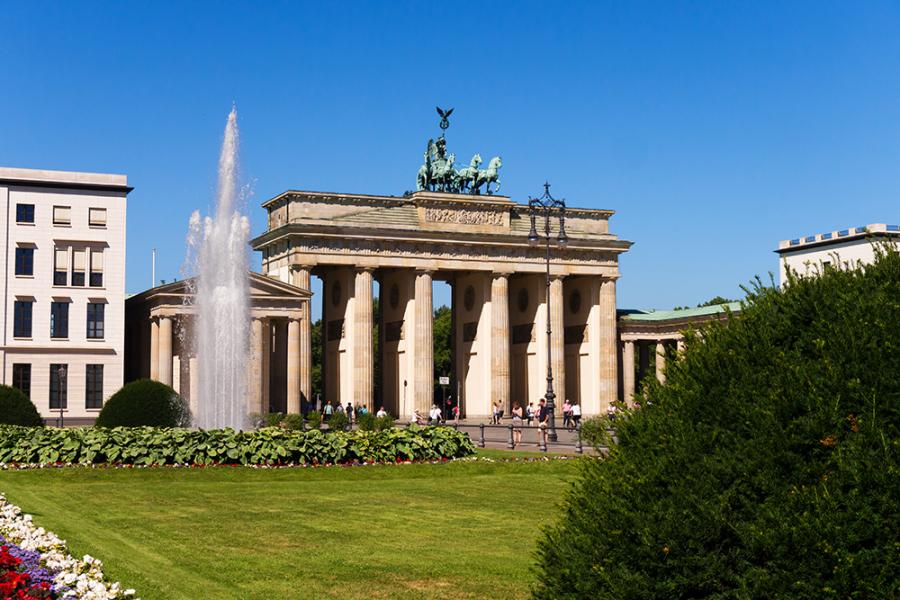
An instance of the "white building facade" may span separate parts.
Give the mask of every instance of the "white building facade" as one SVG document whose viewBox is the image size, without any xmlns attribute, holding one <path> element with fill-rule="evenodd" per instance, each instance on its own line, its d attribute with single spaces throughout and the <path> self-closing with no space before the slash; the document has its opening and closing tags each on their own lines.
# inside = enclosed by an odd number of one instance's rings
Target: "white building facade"
<svg viewBox="0 0 900 600">
<path fill-rule="evenodd" d="M 780 284 L 784 285 L 788 268 L 802 276 L 813 274 L 827 265 L 854 266 L 873 263 L 875 255 L 875 247 L 878 241 L 887 240 L 896 245 L 900 242 L 900 225 L 890 225 L 882 223 L 876 223 L 781 241 L 776 251 L 779 255 Z"/>
<path fill-rule="evenodd" d="M 3 323 L 0 369 L 3 384 L 16 386 L 27 394 L 49 424 L 92 424 L 106 399 L 123 385 L 126 213 L 127 177 L 122 175 L 0 168 L 0 198 L 5 274 L 2 279 Z"/>
</svg>

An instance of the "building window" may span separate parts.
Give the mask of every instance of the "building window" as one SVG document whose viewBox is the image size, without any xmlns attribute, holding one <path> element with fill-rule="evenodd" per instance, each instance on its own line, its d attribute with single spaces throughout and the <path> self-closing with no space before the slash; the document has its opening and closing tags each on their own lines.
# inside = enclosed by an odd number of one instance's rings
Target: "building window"
<svg viewBox="0 0 900 600">
<path fill-rule="evenodd" d="M 92 339 L 104 339 L 105 312 L 105 304 L 101 303 L 89 303 L 87 306 L 87 338 Z"/>
<path fill-rule="evenodd" d="M 106 208 L 89 208 L 89 225 L 96 227 L 106 227 Z"/>
<path fill-rule="evenodd" d="M 86 390 L 85 407 L 88 409 L 98 409 L 102 408 L 103 402 L 103 372 L 104 368 L 102 364 L 88 364 L 86 367 Z"/>
<path fill-rule="evenodd" d="M 68 264 L 68 249 L 64 248 L 56 248 L 54 254 L 54 268 L 53 285 L 58 286 L 67 286 Z"/>
<path fill-rule="evenodd" d="M 67 409 L 67 364 L 50 364 L 50 390 L 49 405 L 50 409 Z"/>
<path fill-rule="evenodd" d="M 34 204 L 16 204 L 16 223 L 34 223 Z"/>
<path fill-rule="evenodd" d="M 33 266 L 34 248 L 20 247 L 15 248 L 15 274 L 18 275 L 33 276 Z"/>
<path fill-rule="evenodd" d="M 33 301 L 21 301 L 17 300 L 14 304 L 14 337 L 24 338 L 28 338 L 32 337 L 32 317 Z"/>
<path fill-rule="evenodd" d="M 71 207 L 67 206 L 53 206 L 53 225 L 71 225 Z"/>
<path fill-rule="evenodd" d="M 17 364 L 13 364 L 12 383 L 13 386 L 23 392 L 26 396 L 30 398 L 31 368 L 31 364 L 15 363 Z"/>
<path fill-rule="evenodd" d="M 103 287 L 103 254 L 102 250 L 92 250 L 90 256 L 90 280 L 89 285 L 92 287 Z"/>
<path fill-rule="evenodd" d="M 51 314 L 50 325 L 51 329 L 50 338 L 68 338 L 68 332 L 69 302 L 51 302 Z"/>
<path fill-rule="evenodd" d="M 73 249 L 73 256 L 72 286 L 85 286 L 86 261 L 86 249 Z"/>
</svg>

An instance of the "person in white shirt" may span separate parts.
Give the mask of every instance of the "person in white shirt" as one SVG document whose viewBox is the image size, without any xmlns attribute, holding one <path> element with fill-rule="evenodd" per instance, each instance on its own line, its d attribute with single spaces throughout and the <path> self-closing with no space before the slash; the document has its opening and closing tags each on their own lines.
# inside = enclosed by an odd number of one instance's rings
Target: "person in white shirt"
<svg viewBox="0 0 900 600">
<path fill-rule="evenodd" d="M 376 414 L 378 418 L 386 416 L 387 414 L 383 406 L 381 407 L 380 407 Z"/>
<path fill-rule="evenodd" d="M 580 404 L 576 402 L 571 406 L 572 417 L 574 422 L 575 428 L 578 428 L 581 419 L 582 413 L 581 409 Z"/>
<path fill-rule="evenodd" d="M 437 405 L 433 405 L 433 407 L 430 412 L 430 420 L 433 425 L 439 424 L 441 420 L 441 410 Z"/>
</svg>

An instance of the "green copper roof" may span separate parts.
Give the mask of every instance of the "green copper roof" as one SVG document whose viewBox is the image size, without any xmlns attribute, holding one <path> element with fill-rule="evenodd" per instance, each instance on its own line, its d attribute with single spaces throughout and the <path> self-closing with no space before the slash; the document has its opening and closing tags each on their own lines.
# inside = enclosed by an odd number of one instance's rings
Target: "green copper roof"
<svg viewBox="0 0 900 600">
<path fill-rule="evenodd" d="M 655 321 L 678 320 L 709 316 L 722 313 L 727 309 L 733 312 L 740 312 L 741 308 L 740 302 L 732 302 L 727 304 L 677 310 L 650 310 L 632 313 L 622 317 L 622 320 L 633 321 Z"/>
</svg>

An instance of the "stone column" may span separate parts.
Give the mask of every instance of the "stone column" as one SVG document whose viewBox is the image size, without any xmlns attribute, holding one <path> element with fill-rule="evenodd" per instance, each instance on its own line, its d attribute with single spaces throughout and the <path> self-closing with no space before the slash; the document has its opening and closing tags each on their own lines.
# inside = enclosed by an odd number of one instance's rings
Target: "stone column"
<svg viewBox="0 0 900 600">
<path fill-rule="evenodd" d="M 426 416 L 433 403 L 433 309 L 432 286 L 432 271 L 421 270 L 416 272 L 414 297 L 415 327 L 414 332 L 415 340 L 414 347 L 415 357 L 414 361 L 415 369 L 413 376 L 413 405 Z"/>
<path fill-rule="evenodd" d="M 563 315 L 564 307 L 563 278 L 558 276 L 551 279 L 550 292 L 550 299 L 551 340 L 550 355 L 553 378 L 553 386 L 556 398 L 555 402 L 556 408 L 554 412 L 558 418 L 562 413 L 560 408 L 565 401 L 566 392 L 565 379 L 565 356 L 564 333 L 564 320 Z"/>
<path fill-rule="evenodd" d="M 262 389 L 262 346 L 263 324 L 261 319 L 257 318 L 251 319 L 250 351 L 249 355 L 250 361 L 247 404 L 248 412 L 259 412 Z"/>
<path fill-rule="evenodd" d="M 150 379 L 159 381 L 159 321 L 155 318 L 151 318 L 150 325 Z"/>
<path fill-rule="evenodd" d="M 159 322 L 159 381 L 170 386 L 173 384 L 172 326 L 172 321 L 171 317 L 160 317 Z"/>
<path fill-rule="evenodd" d="M 623 374 L 624 400 L 630 406 L 633 402 L 633 398 L 635 390 L 635 377 L 634 342 L 630 341 L 625 341 L 623 351 Z"/>
<path fill-rule="evenodd" d="M 356 270 L 354 282 L 354 332 L 353 343 L 354 371 L 353 375 L 354 381 L 354 407 L 365 406 L 374 413 L 374 377 L 373 334 L 374 323 L 373 306 L 373 277 L 372 270 L 368 268 L 361 268 Z"/>
<path fill-rule="evenodd" d="M 610 404 L 616 400 L 618 391 L 618 382 L 617 353 L 618 341 L 616 317 L 616 283 L 614 279 L 602 280 L 599 296 L 600 340 L 600 351 L 599 372 L 601 396 L 600 401 L 600 408 L 601 414 L 607 412 Z"/>
<path fill-rule="evenodd" d="M 191 356 L 189 359 L 189 390 L 190 394 L 189 398 L 190 408 L 194 422 L 196 423 L 198 416 L 200 398 L 199 381 L 199 368 L 197 356 Z"/>
<path fill-rule="evenodd" d="M 287 414 L 300 414 L 300 356 L 301 352 L 300 347 L 300 320 L 292 318 L 288 320 L 287 335 L 287 367 L 286 371 L 287 381 Z"/>
<path fill-rule="evenodd" d="M 649 369 L 649 351 L 648 342 L 645 340 L 640 340 L 636 342 L 639 349 L 639 359 L 638 382 L 640 383 L 646 376 Z"/>
<path fill-rule="evenodd" d="M 499 403 L 507 414 L 511 414 L 510 397 L 510 344 L 508 286 L 508 274 L 494 274 L 491 287 L 491 390 L 492 400 Z"/>
<path fill-rule="evenodd" d="M 303 316 L 300 322 L 300 392 L 301 400 L 307 403 L 314 402 L 311 385 L 312 379 L 312 320 L 310 302 L 306 301 L 303 306 Z M 309 267 L 294 266 L 294 286 L 311 292 L 311 272 Z"/>
<path fill-rule="evenodd" d="M 666 359 L 665 354 L 665 348 L 664 341 L 660 340 L 656 344 L 656 368 L 655 368 L 657 380 L 661 383 L 665 383 L 665 363 Z"/>
</svg>

